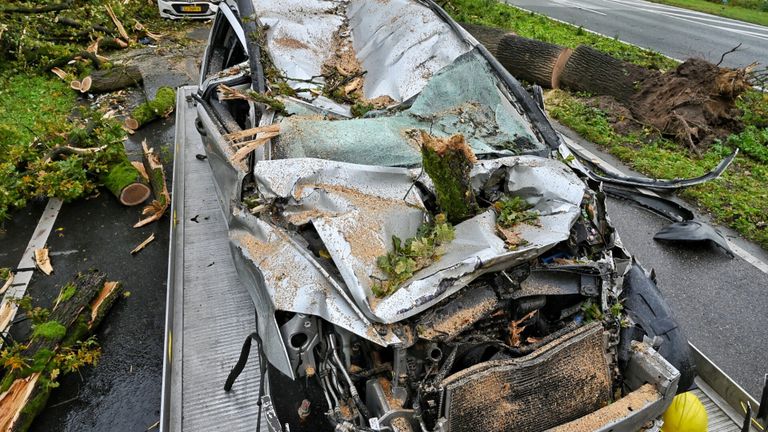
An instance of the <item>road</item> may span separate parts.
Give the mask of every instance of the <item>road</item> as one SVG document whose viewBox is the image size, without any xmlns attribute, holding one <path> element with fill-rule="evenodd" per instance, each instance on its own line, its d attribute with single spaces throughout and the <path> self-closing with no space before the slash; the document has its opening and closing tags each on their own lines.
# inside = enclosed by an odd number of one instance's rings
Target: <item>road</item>
<svg viewBox="0 0 768 432">
<path fill-rule="evenodd" d="M 588 29 L 630 43 L 655 50 L 673 58 L 682 59 L 699 56 L 717 64 L 722 54 L 741 44 L 737 51 L 726 56 L 722 64 L 732 67 L 743 67 L 756 61 L 768 66 L 768 28 L 752 24 L 679 8 L 638 0 L 503 0 L 510 4 Z"/>
</svg>

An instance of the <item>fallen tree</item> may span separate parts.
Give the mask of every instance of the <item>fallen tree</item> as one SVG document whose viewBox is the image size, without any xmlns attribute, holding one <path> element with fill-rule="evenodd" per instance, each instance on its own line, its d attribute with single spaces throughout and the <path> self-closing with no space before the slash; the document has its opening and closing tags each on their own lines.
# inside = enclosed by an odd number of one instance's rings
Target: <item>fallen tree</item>
<svg viewBox="0 0 768 432">
<path fill-rule="evenodd" d="M 588 46 L 580 46 L 572 50 L 545 42 L 525 38 L 497 29 L 490 29 L 479 26 L 464 27 L 479 40 L 490 43 L 489 49 L 506 69 L 518 78 L 545 88 L 562 88 L 601 97 L 597 104 L 604 110 L 619 110 L 616 116 L 623 122 L 639 127 L 647 126 L 687 147 L 696 154 L 701 154 L 701 147 L 741 130 L 740 111 L 736 106 L 736 98 L 750 88 L 750 68 L 738 69 L 723 68 L 701 59 L 689 59 L 674 69 L 663 73 L 646 69 L 610 56 Z"/>
<path fill-rule="evenodd" d="M 159 118 L 168 116 L 175 109 L 175 89 L 168 87 L 160 87 L 157 91 L 155 98 L 146 101 L 138 106 L 131 112 L 131 116 L 125 120 L 125 126 L 132 130 L 135 130 L 152 121 Z"/>
<path fill-rule="evenodd" d="M 90 75 L 91 80 L 91 85 L 89 91 L 92 93 L 103 93 L 110 92 L 129 87 L 138 86 L 143 82 L 143 77 L 138 67 L 132 66 L 116 66 L 106 69 L 93 71 Z"/>
<path fill-rule="evenodd" d="M 2 358 L 4 370 L 0 384 L 0 430 L 16 432 L 27 430 L 35 417 L 44 409 L 52 388 L 56 388 L 58 376 L 74 371 L 87 364 L 94 364 L 99 357 L 98 347 L 93 339 L 88 339 L 116 300 L 120 291 L 120 284 L 116 282 L 107 282 L 104 274 L 93 271 L 79 274 L 74 281 L 63 287 L 52 309 L 33 308 L 29 298 L 20 300 L 19 305 L 33 321 L 33 329 L 26 343 L 17 343 L 4 349 Z"/>
</svg>

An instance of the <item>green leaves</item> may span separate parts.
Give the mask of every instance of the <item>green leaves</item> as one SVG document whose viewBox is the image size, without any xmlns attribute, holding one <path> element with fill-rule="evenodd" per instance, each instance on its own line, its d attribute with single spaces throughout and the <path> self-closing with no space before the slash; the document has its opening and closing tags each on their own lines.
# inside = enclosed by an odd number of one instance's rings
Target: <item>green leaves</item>
<svg viewBox="0 0 768 432">
<path fill-rule="evenodd" d="M 525 223 L 534 224 L 539 216 L 539 212 L 530 210 L 533 206 L 529 204 L 524 200 L 517 196 L 505 196 L 493 204 L 493 206 L 497 213 L 497 217 L 496 224 L 504 228 L 510 228 L 520 223 Z"/>
<path fill-rule="evenodd" d="M 376 297 L 384 297 L 396 291 L 404 282 L 412 277 L 415 272 L 430 265 L 442 255 L 444 245 L 451 241 L 455 238 L 455 231 L 453 226 L 447 222 L 444 215 L 438 214 L 432 224 L 423 224 L 418 230 L 416 236 L 403 242 L 400 238 L 393 236 L 393 251 L 377 258 L 377 266 L 387 275 L 387 280 L 376 280 L 372 287 L 372 291 Z"/>
</svg>

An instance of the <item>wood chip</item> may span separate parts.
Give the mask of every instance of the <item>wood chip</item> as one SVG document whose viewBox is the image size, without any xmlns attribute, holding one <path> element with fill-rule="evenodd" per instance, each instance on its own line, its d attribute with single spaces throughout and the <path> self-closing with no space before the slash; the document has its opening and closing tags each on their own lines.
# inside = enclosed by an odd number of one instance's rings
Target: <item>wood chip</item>
<svg viewBox="0 0 768 432">
<path fill-rule="evenodd" d="M 93 79 L 89 76 L 88 76 L 83 79 L 81 83 L 80 92 L 85 93 L 91 88 L 92 80 Z"/>
<path fill-rule="evenodd" d="M 10 273 L 8 278 L 0 289 L 0 295 L 2 295 L 9 289 L 13 282 L 15 276 L 14 273 Z"/>
<path fill-rule="evenodd" d="M 130 38 L 121 22 L 119 20 L 112 9 L 109 5 L 105 5 L 105 8 L 111 19 L 115 25 L 121 37 L 129 42 Z"/>
<path fill-rule="evenodd" d="M 131 130 L 132 131 L 134 131 L 139 128 L 139 124 L 138 121 L 131 117 L 129 117 L 125 119 L 124 123 L 125 127 Z"/>
<path fill-rule="evenodd" d="M 137 253 L 146 247 L 150 242 L 154 241 L 155 237 L 156 236 L 153 232 L 150 236 L 133 249 L 130 253 L 133 255 Z"/>
<path fill-rule="evenodd" d="M 61 69 L 57 67 L 55 67 L 51 69 L 51 72 L 58 76 L 61 79 L 65 81 L 67 81 L 68 74 L 64 71 Z"/>
<path fill-rule="evenodd" d="M 0 332 L 4 331 L 10 324 L 14 311 L 13 303 L 9 301 L 4 301 L 0 306 Z"/>
<path fill-rule="evenodd" d="M 81 87 L 81 82 L 77 80 L 74 80 L 70 82 L 70 87 L 74 90 L 80 91 Z"/>
<path fill-rule="evenodd" d="M 49 275 L 53 272 L 53 268 L 50 261 L 48 250 L 48 248 L 42 248 L 34 251 L 35 261 L 37 266 L 41 271 L 47 275 Z"/>
</svg>

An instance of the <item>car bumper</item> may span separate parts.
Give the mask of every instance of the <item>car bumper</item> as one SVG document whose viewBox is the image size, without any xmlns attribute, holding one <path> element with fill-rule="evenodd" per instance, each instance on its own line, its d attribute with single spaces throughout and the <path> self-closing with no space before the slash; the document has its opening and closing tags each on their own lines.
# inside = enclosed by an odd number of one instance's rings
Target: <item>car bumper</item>
<svg viewBox="0 0 768 432">
<path fill-rule="evenodd" d="M 158 0 L 158 7 L 161 17 L 171 19 L 209 19 L 215 16 L 218 9 L 217 4 L 212 2 L 198 2 L 176 1 L 170 1 Z"/>
</svg>

